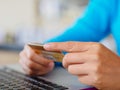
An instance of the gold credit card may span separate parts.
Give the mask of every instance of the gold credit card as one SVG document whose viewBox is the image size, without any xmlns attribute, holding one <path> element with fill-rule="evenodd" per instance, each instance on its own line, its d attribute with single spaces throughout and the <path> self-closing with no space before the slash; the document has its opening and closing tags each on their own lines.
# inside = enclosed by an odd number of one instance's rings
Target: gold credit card
<svg viewBox="0 0 120 90">
<path fill-rule="evenodd" d="M 56 62 L 62 62 L 62 60 L 64 56 L 65 55 L 61 53 L 63 52 L 57 51 L 47 51 L 43 48 L 43 44 L 37 43 L 28 43 L 28 47 L 29 45 L 37 54 L 41 54 L 46 58 L 52 60 Z"/>
</svg>

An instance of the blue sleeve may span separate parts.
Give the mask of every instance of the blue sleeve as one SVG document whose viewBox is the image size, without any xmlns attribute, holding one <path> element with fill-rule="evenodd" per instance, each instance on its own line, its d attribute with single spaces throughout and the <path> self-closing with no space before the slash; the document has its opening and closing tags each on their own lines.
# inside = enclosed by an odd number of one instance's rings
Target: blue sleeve
<svg viewBox="0 0 120 90">
<path fill-rule="evenodd" d="M 49 40 L 47 41 L 50 42 L 56 42 L 73 41 L 86 41 L 84 42 L 88 41 L 97 42 L 104 38 L 106 36 L 110 33 L 110 18 L 111 14 L 110 12 L 111 8 L 110 3 L 112 0 L 90 0 L 90 1 L 85 11 L 84 15 L 80 18 L 78 18 L 76 22 L 69 28 L 63 32 L 63 33 L 56 37 Z"/>
<path fill-rule="evenodd" d="M 80 18 L 78 18 L 76 22 L 69 28 L 61 34 L 58 36 L 52 39 L 48 40 L 48 42 L 57 42 L 72 41 L 76 41 L 91 42 L 89 41 L 94 42 L 98 42 L 105 37 L 110 33 L 110 19 L 111 15 L 110 10 L 111 10 L 110 1 L 113 1 L 111 0 L 90 0 L 90 1 L 85 11 L 84 15 Z"/>
</svg>

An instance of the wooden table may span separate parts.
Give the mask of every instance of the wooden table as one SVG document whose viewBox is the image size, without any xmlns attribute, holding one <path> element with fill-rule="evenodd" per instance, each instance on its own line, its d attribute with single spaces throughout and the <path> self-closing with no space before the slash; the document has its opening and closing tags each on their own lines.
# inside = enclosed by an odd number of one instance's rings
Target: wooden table
<svg viewBox="0 0 120 90">
<path fill-rule="evenodd" d="M 13 51 L 8 51 L 0 50 L 0 65 L 6 65 L 11 64 L 18 63 L 19 57 L 19 52 Z"/>
</svg>

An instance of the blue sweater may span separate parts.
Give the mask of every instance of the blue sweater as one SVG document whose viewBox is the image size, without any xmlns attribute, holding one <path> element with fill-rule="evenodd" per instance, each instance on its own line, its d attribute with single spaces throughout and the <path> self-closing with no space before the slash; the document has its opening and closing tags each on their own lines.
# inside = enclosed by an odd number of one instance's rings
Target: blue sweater
<svg viewBox="0 0 120 90">
<path fill-rule="evenodd" d="M 63 32 L 63 33 L 56 37 L 48 41 L 51 42 L 57 42 L 70 41 L 74 41 L 91 42 L 98 42 L 110 34 L 112 34 L 115 40 L 117 48 L 118 53 L 120 56 L 120 0 L 90 0 L 88 5 L 85 11 L 85 12 L 81 18 L 78 18 L 76 22 L 69 28 Z"/>
</svg>

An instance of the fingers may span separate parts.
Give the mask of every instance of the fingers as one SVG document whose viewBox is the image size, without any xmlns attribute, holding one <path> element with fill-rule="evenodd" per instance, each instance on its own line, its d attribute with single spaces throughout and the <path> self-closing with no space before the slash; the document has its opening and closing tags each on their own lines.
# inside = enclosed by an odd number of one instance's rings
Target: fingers
<svg viewBox="0 0 120 90">
<path fill-rule="evenodd" d="M 95 83 L 96 79 L 96 75 L 91 74 L 92 70 L 93 71 L 91 67 L 90 68 L 89 64 L 72 64 L 74 65 L 69 65 L 68 68 L 67 68 L 69 73 L 74 75 L 78 77 L 78 79 L 81 83 L 89 85 L 93 85 Z"/>
<path fill-rule="evenodd" d="M 23 69 L 25 70 L 26 74 L 33 75 L 41 75 L 46 74 L 46 73 L 51 71 L 53 69 L 54 63 L 50 63 L 47 67 L 45 67 L 41 65 L 37 65 L 36 63 L 32 62 L 27 62 L 26 64 L 25 60 L 21 60 L 19 61 L 21 64 Z"/>
<path fill-rule="evenodd" d="M 46 67 L 44 65 L 40 64 L 37 63 L 32 60 L 29 60 L 25 57 L 20 60 L 23 64 L 24 64 L 31 69 L 36 70 L 40 70 L 41 66 Z"/>
<path fill-rule="evenodd" d="M 54 67 L 54 62 L 51 60 L 46 59 L 43 57 L 41 56 L 43 55 L 39 55 L 34 52 L 30 47 L 26 46 L 25 46 L 24 50 L 20 53 L 20 60 L 19 61 L 23 68 L 26 72 L 27 74 L 32 75 L 40 75 L 45 74 L 51 71 Z"/>
<path fill-rule="evenodd" d="M 26 74 L 33 75 L 37 75 L 38 73 L 38 71 L 36 70 L 32 70 L 21 60 L 19 60 L 19 62 L 21 65 Z M 34 71 L 34 72 L 33 73 L 33 71 Z"/>
<path fill-rule="evenodd" d="M 30 60 L 32 60 L 37 63 L 41 64 L 45 66 L 49 64 L 51 61 L 52 63 L 52 61 L 45 58 L 41 55 L 39 53 L 39 55 L 34 52 L 29 46 L 25 46 L 25 51 L 24 51 L 26 54 L 26 56 L 24 56 L 24 54 L 23 52 L 21 56 L 25 57 L 26 57 Z"/>
<path fill-rule="evenodd" d="M 87 51 L 90 47 L 91 46 L 95 43 L 91 42 L 61 42 L 59 43 L 49 43 L 44 45 L 44 47 L 46 50 L 55 51 L 62 51 L 71 52 L 75 52 L 82 51 L 80 52 L 84 51 Z"/>
<path fill-rule="evenodd" d="M 94 56 L 91 55 L 93 54 L 90 55 L 86 53 L 69 53 L 65 55 L 63 59 L 63 63 L 62 61 L 64 67 L 67 68 L 69 66 L 67 65 L 78 64 L 83 64 L 87 62 L 90 62 L 88 61 L 92 58 L 91 57 L 93 58 Z"/>
<path fill-rule="evenodd" d="M 75 64 L 73 65 L 69 65 L 67 69 L 68 69 L 68 72 L 74 75 L 78 75 L 76 76 L 81 75 L 88 75 L 89 71 L 89 68 L 84 64 Z"/>
</svg>

